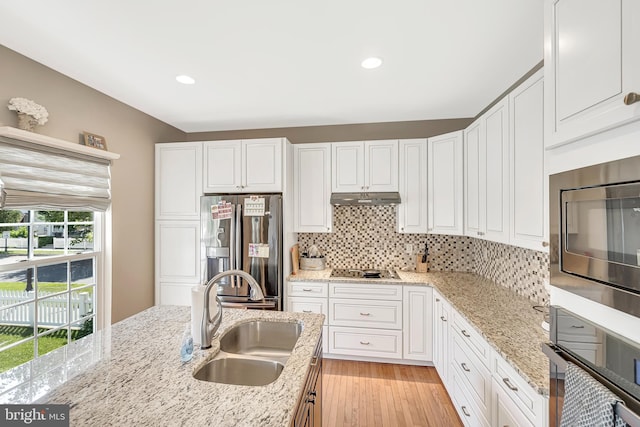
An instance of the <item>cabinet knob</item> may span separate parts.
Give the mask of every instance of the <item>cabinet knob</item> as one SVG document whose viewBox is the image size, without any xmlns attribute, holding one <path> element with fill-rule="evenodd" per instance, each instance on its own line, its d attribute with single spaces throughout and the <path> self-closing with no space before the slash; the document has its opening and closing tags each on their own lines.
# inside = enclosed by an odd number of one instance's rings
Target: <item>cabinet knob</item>
<svg viewBox="0 0 640 427">
<path fill-rule="evenodd" d="M 624 102 L 626 105 L 630 105 L 640 101 L 640 94 L 633 92 L 629 92 L 624 98 Z"/>
<path fill-rule="evenodd" d="M 438 298 L 434 299 L 437 301 L 435 302 L 440 302 L 440 299 Z"/>
<path fill-rule="evenodd" d="M 549 242 L 543 241 L 542 244 L 543 247 L 547 247 L 549 246 Z"/>
<path fill-rule="evenodd" d="M 401 231 L 404 231 L 404 227 L 401 227 Z"/>
</svg>

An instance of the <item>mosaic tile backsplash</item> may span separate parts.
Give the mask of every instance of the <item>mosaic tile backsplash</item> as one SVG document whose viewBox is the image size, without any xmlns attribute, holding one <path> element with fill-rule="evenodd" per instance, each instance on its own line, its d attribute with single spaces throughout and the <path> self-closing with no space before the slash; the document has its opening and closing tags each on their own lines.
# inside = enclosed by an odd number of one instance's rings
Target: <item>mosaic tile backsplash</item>
<svg viewBox="0 0 640 427">
<path fill-rule="evenodd" d="M 542 305 L 548 301 L 548 292 L 545 286 L 548 282 L 549 255 L 545 253 L 464 236 L 413 234 L 401 234 L 396 232 L 396 210 L 394 206 L 334 206 L 333 233 L 299 233 L 298 238 L 301 252 L 306 251 L 309 246 L 316 245 L 325 256 L 328 268 L 392 268 L 404 270 L 414 270 L 416 255 L 424 252 L 425 242 L 429 248 L 428 266 L 430 271 L 451 271 L 472 272 L 488 278 Z M 405 250 L 407 244 L 412 244 L 414 253 L 408 255 Z"/>
</svg>

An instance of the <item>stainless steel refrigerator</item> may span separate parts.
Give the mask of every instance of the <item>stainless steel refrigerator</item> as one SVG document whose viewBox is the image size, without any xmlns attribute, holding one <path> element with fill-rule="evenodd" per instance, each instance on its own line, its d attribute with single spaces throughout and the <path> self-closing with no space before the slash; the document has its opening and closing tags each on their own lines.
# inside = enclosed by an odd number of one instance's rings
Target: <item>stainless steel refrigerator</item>
<svg viewBox="0 0 640 427">
<path fill-rule="evenodd" d="M 240 194 L 238 195 L 206 195 L 201 198 L 201 252 L 203 256 L 203 280 L 208 281 L 218 273 L 231 269 L 243 270 L 253 276 L 261 287 L 266 300 L 257 302 L 249 300 L 249 287 L 246 281 L 238 277 L 225 277 L 218 284 L 218 295 L 226 307 L 278 310 L 282 310 L 282 238 L 282 194 Z"/>
</svg>

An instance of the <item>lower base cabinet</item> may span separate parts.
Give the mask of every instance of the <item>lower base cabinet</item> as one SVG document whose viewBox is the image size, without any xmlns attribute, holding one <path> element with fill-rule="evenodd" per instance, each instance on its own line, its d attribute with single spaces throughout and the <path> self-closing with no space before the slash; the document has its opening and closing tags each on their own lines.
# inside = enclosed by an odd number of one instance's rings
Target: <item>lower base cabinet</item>
<svg viewBox="0 0 640 427">
<path fill-rule="evenodd" d="M 495 425 L 502 427 L 534 427 L 534 425 L 527 419 L 507 393 L 507 392 L 503 390 L 499 382 L 494 379 L 493 382 L 493 396 L 492 396 Z"/>
<path fill-rule="evenodd" d="M 305 387 L 302 393 L 290 427 L 322 427 L 322 339 L 320 339 L 317 345 L 312 360 L 309 373 L 306 380 Z"/>
</svg>

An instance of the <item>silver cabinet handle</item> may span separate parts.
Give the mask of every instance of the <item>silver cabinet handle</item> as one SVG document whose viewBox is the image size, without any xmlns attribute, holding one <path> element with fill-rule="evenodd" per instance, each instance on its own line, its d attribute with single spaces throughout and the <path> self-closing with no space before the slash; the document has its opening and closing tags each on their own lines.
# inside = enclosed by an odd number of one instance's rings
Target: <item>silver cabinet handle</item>
<svg viewBox="0 0 640 427">
<path fill-rule="evenodd" d="M 472 337 L 471 336 L 471 335 L 468 334 L 466 330 L 461 330 L 462 335 L 468 338 Z"/>
<path fill-rule="evenodd" d="M 312 288 L 303 288 L 302 290 L 305 292 L 311 292 L 312 290 Z"/>
<path fill-rule="evenodd" d="M 440 319 L 445 322 L 448 320 L 443 316 L 441 316 Z"/>
<path fill-rule="evenodd" d="M 462 369 L 466 372 L 470 372 L 470 370 L 466 364 L 465 363 L 461 363 L 461 365 Z"/>
<path fill-rule="evenodd" d="M 582 329 L 586 326 L 582 325 L 571 325 L 571 328 L 580 329 Z"/>
<path fill-rule="evenodd" d="M 549 242 L 543 241 L 542 244 L 543 247 L 547 247 L 549 246 Z"/>
<path fill-rule="evenodd" d="M 465 416 L 470 417 L 471 417 L 471 415 L 468 411 L 466 407 L 467 406 L 461 406 L 461 409 Z"/>
<path fill-rule="evenodd" d="M 434 299 L 437 301 L 435 302 L 440 302 L 440 299 L 438 298 Z"/>
<path fill-rule="evenodd" d="M 312 313 L 312 311 L 310 310 L 303 310 L 303 313 Z"/>
<path fill-rule="evenodd" d="M 360 312 L 360 315 L 363 316 L 370 316 L 370 313 L 366 313 Z"/>
<path fill-rule="evenodd" d="M 510 383 L 510 382 L 509 378 L 503 378 L 503 381 L 507 386 L 510 390 L 514 391 L 518 391 L 518 388 Z"/>
<path fill-rule="evenodd" d="M 360 341 L 360 344 L 363 345 L 368 345 L 371 344 L 367 341 Z"/>
<path fill-rule="evenodd" d="M 634 104 L 636 102 L 640 101 L 640 94 L 634 92 L 630 92 L 625 96 L 624 101 L 625 104 L 628 105 Z"/>
</svg>

